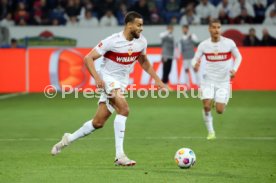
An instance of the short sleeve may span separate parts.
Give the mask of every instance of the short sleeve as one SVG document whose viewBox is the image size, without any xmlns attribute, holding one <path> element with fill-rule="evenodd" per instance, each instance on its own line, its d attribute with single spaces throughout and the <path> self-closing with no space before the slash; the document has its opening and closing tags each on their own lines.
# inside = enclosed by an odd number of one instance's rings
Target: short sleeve
<svg viewBox="0 0 276 183">
<path fill-rule="evenodd" d="M 111 41 L 112 37 L 109 37 L 101 41 L 99 42 L 101 43 L 97 43 L 99 44 L 95 47 L 94 48 L 100 55 L 104 55 L 106 52 L 110 51 L 112 47 L 112 42 L 114 41 Z"/>
</svg>

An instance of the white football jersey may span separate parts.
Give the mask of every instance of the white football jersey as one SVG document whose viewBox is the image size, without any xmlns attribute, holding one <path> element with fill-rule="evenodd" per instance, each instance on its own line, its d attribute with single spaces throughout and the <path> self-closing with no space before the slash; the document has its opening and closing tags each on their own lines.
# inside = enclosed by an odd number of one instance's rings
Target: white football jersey
<svg viewBox="0 0 276 183">
<path fill-rule="evenodd" d="M 101 66 L 101 74 L 105 74 L 110 76 L 128 86 L 129 74 L 132 70 L 134 65 L 141 54 L 145 55 L 147 47 L 147 41 L 141 33 L 139 38 L 131 41 L 126 40 L 125 35 L 124 37 L 123 32 L 119 32 L 112 35 L 103 40 L 94 48 L 97 52 L 103 56 L 103 63 Z"/>
<path fill-rule="evenodd" d="M 203 56 L 204 56 L 202 60 L 203 61 L 205 61 L 204 65 L 205 67 L 202 74 L 203 78 L 203 80 L 207 81 L 224 82 L 229 82 L 230 80 L 230 70 L 233 69 L 237 70 L 237 68 L 233 68 L 233 60 L 232 55 L 237 56 L 235 55 L 240 55 L 238 50 L 234 41 L 225 37 L 221 36 L 220 41 L 216 42 L 212 42 L 210 38 L 204 41 L 199 44 L 198 48 L 193 60 L 195 62 L 199 60 Z"/>
</svg>

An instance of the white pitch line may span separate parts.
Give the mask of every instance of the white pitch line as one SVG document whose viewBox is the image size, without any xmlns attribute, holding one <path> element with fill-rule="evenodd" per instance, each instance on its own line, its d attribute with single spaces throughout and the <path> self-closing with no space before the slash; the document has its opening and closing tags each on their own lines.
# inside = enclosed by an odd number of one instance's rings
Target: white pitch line
<svg viewBox="0 0 276 183">
<path fill-rule="evenodd" d="M 126 137 L 126 139 L 133 140 L 138 140 L 142 139 L 147 140 L 169 140 L 188 139 L 193 139 L 206 140 L 206 138 L 204 137 L 192 137 L 184 136 L 182 137 L 140 137 L 142 138 L 137 137 L 133 138 L 134 137 Z M 276 140 L 276 137 L 218 137 L 217 140 L 240 140 L 265 141 L 272 141 Z M 60 139 L 56 138 L 0 138 L 0 142 L 15 141 L 56 141 Z M 114 140 L 114 138 L 110 137 L 105 137 L 101 138 L 91 138 L 79 139 L 82 140 L 90 140 L 88 141 L 95 140 Z"/>
<path fill-rule="evenodd" d="M 28 93 L 13 93 L 11 94 L 1 95 L 0 98 L 0 100 L 2 100 L 10 98 L 19 96 L 27 94 Z"/>
</svg>

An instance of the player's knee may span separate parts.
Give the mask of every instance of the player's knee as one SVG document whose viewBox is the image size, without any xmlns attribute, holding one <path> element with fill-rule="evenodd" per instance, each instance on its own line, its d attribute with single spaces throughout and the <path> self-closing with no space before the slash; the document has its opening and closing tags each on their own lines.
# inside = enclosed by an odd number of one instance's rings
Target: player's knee
<svg viewBox="0 0 276 183">
<path fill-rule="evenodd" d="M 93 123 L 93 127 L 96 129 L 98 129 L 103 128 L 104 124 L 100 123 Z"/>
<path fill-rule="evenodd" d="M 129 110 L 130 112 L 128 105 L 123 105 L 125 106 L 120 107 L 118 113 L 124 116 L 128 116 L 129 114 Z"/>
<path fill-rule="evenodd" d="M 223 108 L 217 108 L 216 111 L 218 114 L 223 114 L 224 110 Z"/>
<path fill-rule="evenodd" d="M 128 116 L 129 114 L 129 108 L 127 107 L 125 108 L 123 108 L 120 112 L 120 114 L 124 116 Z"/>
<path fill-rule="evenodd" d="M 105 121 L 100 119 L 101 120 L 97 119 L 99 120 L 95 119 L 93 121 L 93 127 L 96 129 L 103 128 L 104 124 Z"/>
<path fill-rule="evenodd" d="M 204 105 L 204 111 L 207 112 L 211 111 L 211 107 L 206 105 L 205 107 Z"/>
</svg>

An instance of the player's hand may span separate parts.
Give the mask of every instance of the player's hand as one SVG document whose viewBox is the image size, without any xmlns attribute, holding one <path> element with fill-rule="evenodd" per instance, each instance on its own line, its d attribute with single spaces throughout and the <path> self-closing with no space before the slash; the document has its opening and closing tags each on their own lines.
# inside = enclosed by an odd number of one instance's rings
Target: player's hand
<svg viewBox="0 0 276 183">
<path fill-rule="evenodd" d="M 157 82 L 156 83 L 156 84 L 158 88 L 158 90 L 164 91 L 168 91 L 169 90 L 167 86 L 161 81 Z"/>
<path fill-rule="evenodd" d="M 230 76 L 232 80 L 235 76 L 236 72 L 235 70 L 231 70 L 230 72 Z"/>
<path fill-rule="evenodd" d="M 96 87 L 100 89 L 104 89 L 105 84 L 103 80 L 99 79 L 95 79 L 96 85 Z"/>
<path fill-rule="evenodd" d="M 197 72 L 199 71 L 200 63 L 201 62 L 197 62 L 194 67 L 194 71 Z"/>
</svg>

